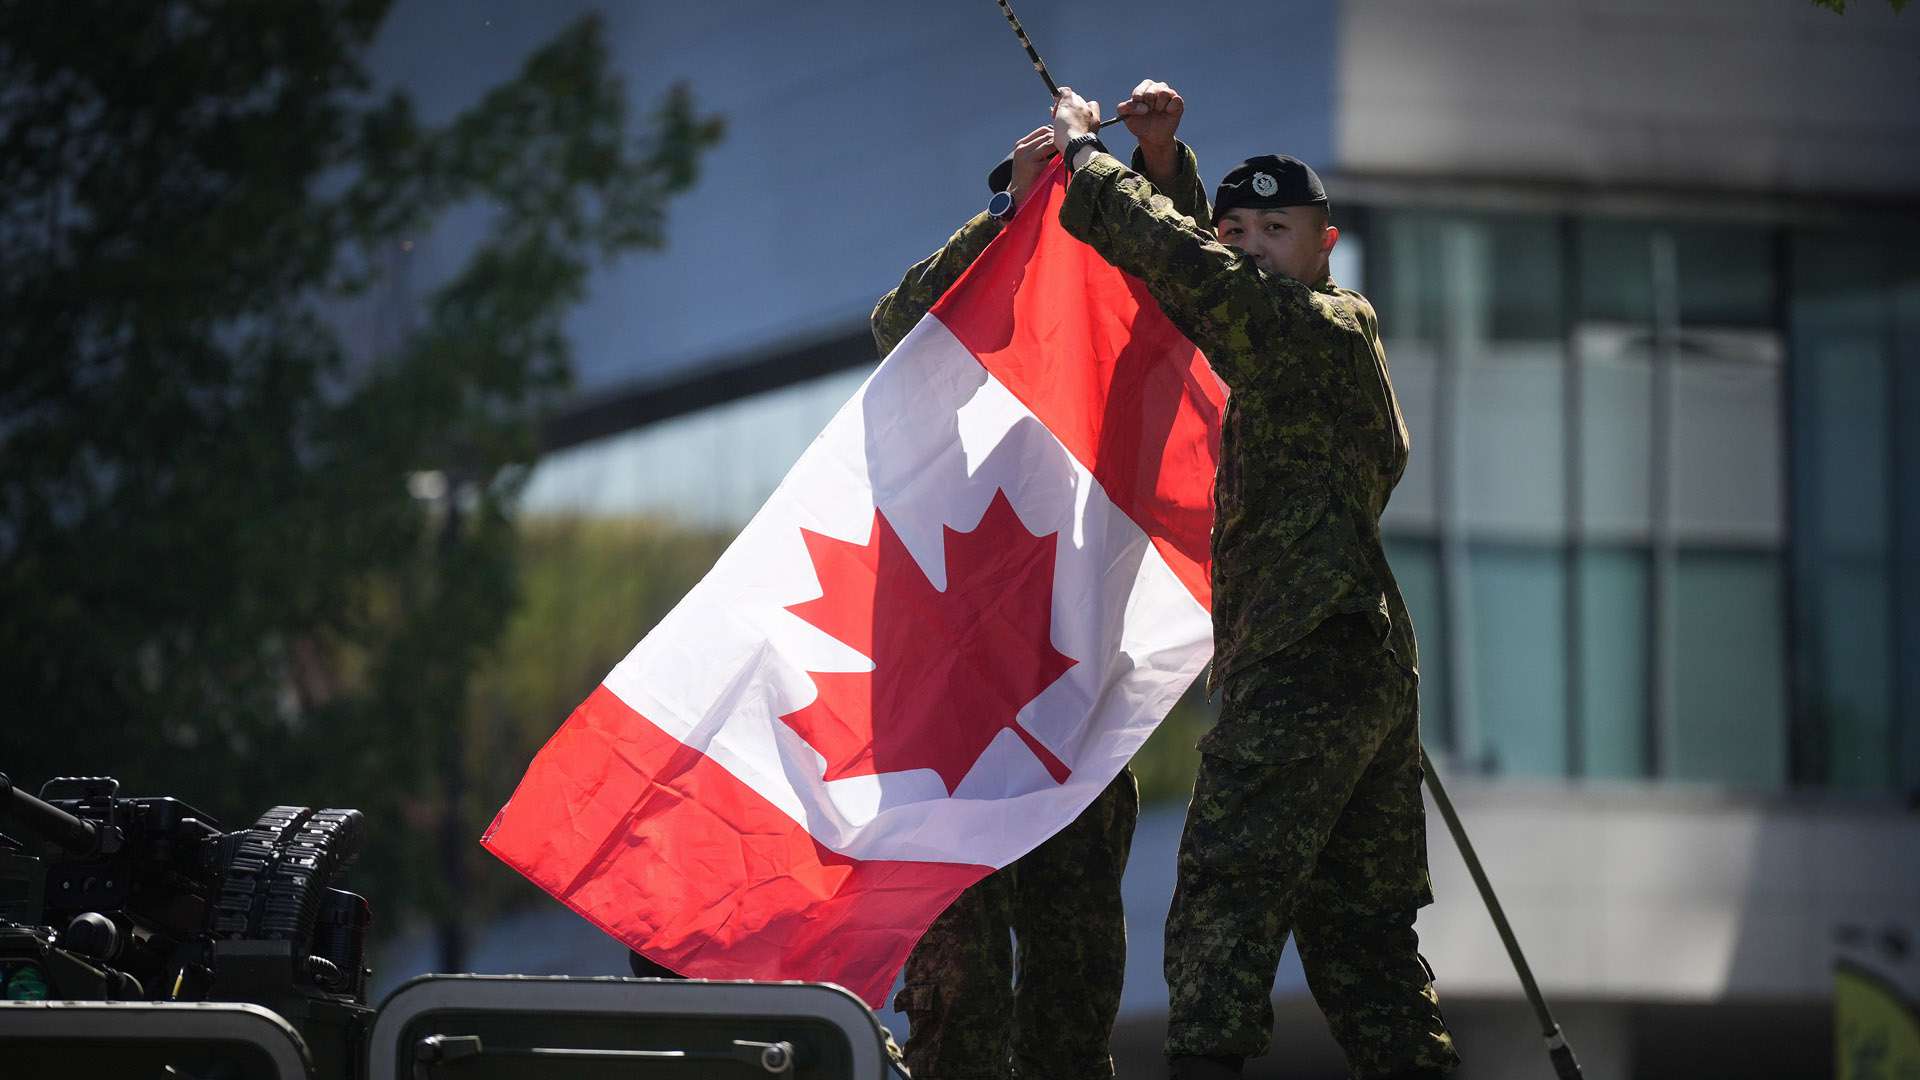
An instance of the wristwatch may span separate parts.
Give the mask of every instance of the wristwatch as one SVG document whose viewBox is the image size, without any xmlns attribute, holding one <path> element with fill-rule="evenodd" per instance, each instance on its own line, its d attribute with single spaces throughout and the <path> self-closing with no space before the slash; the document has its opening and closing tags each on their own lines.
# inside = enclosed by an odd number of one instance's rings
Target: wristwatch
<svg viewBox="0 0 1920 1080">
<path fill-rule="evenodd" d="M 1089 146 L 1102 153 L 1108 152 L 1104 144 L 1095 132 L 1084 132 L 1069 138 L 1062 156 L 1066 169 L 1071 172 L 1074 167 L 1073 162 L 1081 150 Z"/>
<path fill-rule="evenodd" d="M 986 211 L 991 218 L 1004 223 L 1012 218 L 1016 207 L 1015 199 L 1009 190 L 1002 190 L 994 194 L 987 205 Z"/>
</svg>

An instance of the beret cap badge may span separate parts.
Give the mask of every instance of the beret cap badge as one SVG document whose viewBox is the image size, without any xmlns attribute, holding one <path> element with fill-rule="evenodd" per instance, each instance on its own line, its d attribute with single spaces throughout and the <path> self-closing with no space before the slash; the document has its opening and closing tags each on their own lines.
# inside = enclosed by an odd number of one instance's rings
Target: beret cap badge
<svg viewBox="0 0 1920 1080">
<path fill-rule="evenodd" d="M 1296 206 L 1326 206 L 1328 201 L 1324 186 L 1310 167 L 1297 158 L 1284 155 L 1264 155 L 1247 160 L 1227 173 L 1217 188 L 1213 208 L 1215 222 L 1234 209 L 1279 209 Z"/>
</svg>

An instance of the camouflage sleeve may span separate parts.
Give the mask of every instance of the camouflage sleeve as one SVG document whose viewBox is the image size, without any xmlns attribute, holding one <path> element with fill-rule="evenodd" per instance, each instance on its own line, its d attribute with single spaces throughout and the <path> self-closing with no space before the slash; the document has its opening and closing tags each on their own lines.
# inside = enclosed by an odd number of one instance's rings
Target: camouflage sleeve
<svg viewBox="0 0 1920 1080">
<path fill-rule="evenodd" d="M 1193 220 L 1199 227 L 1210 232 L 1212 219 L 1211 208 L 1204 184 L 1200 177 L 1195 153 L 1185 143 L 1176 140 L 1178 151 L 1178 170 L 1176 175 L 1167 185 L 1156 188 L 1166 195 L 1178 213 Z M 1131 159 L 1131 170 L 1143 176 L 1147 175 L 1143 151 L 1136 147 Z"/>
<path fill-rule="evenodd" d="M 909 269 L 899 285 L 880 299 L 870 316 L 870 325 L 881 356 L 887 355 L 983 251 L 1001 229 L 1001 223 L 982 211 L 967 222 L 938 250 Z"/>
<path fill-rule="evenodd" d="M 1310 290 L 1284 278 L 1267 278 L 1239 251 L 1220 244 L 1141 177 L 1107 155 L 1096 155 L 1071 178 L 1060 221 L 1069 233 L 1088 243 L 1111 264 L 1142 280 L 1170 320 L 1204 352 L 1216 373 L 1231 389 L 1260 372 L 1255 343 L 1278 341 L 1298 326 L 1298 316 L 1311 314 Z"/>
</svg>

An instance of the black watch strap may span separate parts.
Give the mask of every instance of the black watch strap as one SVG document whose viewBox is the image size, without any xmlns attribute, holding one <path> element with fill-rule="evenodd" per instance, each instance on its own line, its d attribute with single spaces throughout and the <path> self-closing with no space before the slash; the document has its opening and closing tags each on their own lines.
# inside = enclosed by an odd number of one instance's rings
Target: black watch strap
<svg viewBox="0 0 1920 1080">
<path fill-rule="evenodd" d="M 1069 139 L 1066 145 L 1064 157 L 1065 166 L 1069 172 L 1073 170 L 1073 162 L 1081 150 L 1089 146 L 1093 147 L 1097 152 L 1106 153 L 1107 149 L 1096 133 L 1092 132 L 1084 132 Z"/>
</svg>

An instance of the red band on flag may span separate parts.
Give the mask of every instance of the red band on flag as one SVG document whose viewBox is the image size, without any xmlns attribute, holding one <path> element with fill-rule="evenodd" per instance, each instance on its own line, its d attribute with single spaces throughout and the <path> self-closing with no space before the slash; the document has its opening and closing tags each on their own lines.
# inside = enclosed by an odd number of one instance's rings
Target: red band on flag
<svg viewBox="0 0 1920 1080">
<path fill-rule="evenodd" d="M 1213 481 L 1225 395 L 1202 354 L 1168 320 L 1143 283 L 1108 264 L 1093 249 L 1054 224 L 1066 191 L 1056 164 L 1031 202 L 957 284 L 933 307 L 932 313 L 1021 401 L 1099 482 L 1111 501 L 1146 533 L 1180 580 L 1209 611 Z"/>
<path fill-rule="evenodd" d="M 825 971 L 877 1009 L 915 941 L 960 892 L 992 871 L 980 865 L 856 859 L 830 852 L 783 812 L 708 757 L 670 737 L 602 685 L 579 706 L 534 760 L 519 788 L 481 840 L 488 850 L 603 930 L 669 969 L 722 979 L 820 979 Z"/>
</svg>

